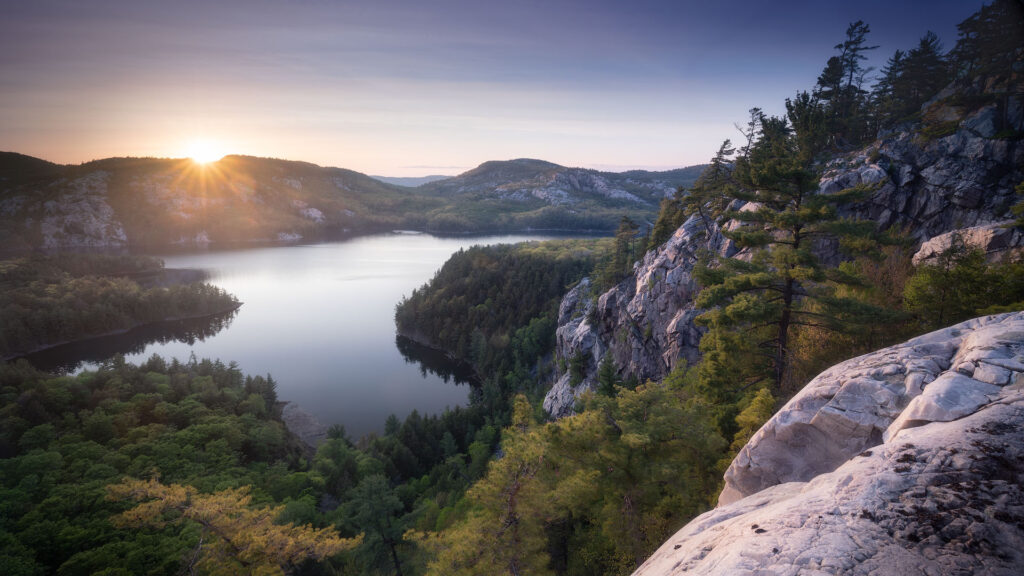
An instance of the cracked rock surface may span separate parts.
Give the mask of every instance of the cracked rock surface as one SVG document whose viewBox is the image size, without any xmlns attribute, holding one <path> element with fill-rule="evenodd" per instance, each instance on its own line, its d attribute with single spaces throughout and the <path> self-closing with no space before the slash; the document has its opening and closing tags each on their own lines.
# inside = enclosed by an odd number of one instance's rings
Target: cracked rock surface
<svg viewBox="0 0 1024 576">
<path fill-rule="evenodd" d="M 643 576 L 669 574 L 809 575 L 816 574 L 895 575 L 1020 574 L 1024 556 L 1024 375 L 1024 311 L 975 319 L 837 365 L 813 380 L 754 436 L 731 465 L 719 507 L 695 519 L 666 542 L 635 574 Z"/>
</svg>

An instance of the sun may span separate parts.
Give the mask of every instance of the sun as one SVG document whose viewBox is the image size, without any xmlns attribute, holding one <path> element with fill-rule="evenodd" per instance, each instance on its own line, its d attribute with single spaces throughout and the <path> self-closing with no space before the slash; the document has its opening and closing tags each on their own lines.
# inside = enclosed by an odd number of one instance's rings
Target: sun
<svg viewBox="0 0 1024 576">
<path fill-rule="evenodd" d="M 194 162 L 198 164 L 206 164 L 217 161 L 224 157 L 226 154 L 221 146 L 216 142 L 204 139 L 197 139 L 189 142 L 186 147 L 185 152 L 186 156 Z"/>
</svg>

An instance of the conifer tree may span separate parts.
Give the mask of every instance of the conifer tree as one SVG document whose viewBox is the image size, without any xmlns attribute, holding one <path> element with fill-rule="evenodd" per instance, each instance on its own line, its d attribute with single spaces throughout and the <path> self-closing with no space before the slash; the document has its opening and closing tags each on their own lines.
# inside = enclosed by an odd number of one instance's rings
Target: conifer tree
<svg viewBox="0 0 1024 576">
<path fill-rule="evenodd" d="M 438 538 L 421 540 L 424 545 L 437 551 L 436 559 L 428 566 L 427 574 L 451 576 L 486 574 L 507 574 L 512 576 L 530 574 L 552 574 L 548 567 L 547 543 L 542 518 L 547 513 L 546 498 L 536 477 L 543 463 L 544 447 L 537 437 L 536 426 L 529 403 L 523 395 L 514 398 L 512 426 L 503 434 L 503 457 L 490 463 L 485 477 L 474 485 L 466 496 L 473 507 L 467 518 Z"/>
<path fill-rule="evenodd" d="M 383 474 L 372 474 L 363 479 L 352 492 L 351 499 L 346 506 L 350 521 L 364 534 L 363 547 L 368 554 L 371 564 L 391 564 L 397 576 L 403 576 L 402 563 L 399 558 L 398 547 L 402 542 L 403 529 L 400 522 L 400 516 L 405 507 L 391 488 Z"/>
<path fill-rule="evenodd" d="M 730 140 L 725 139 L 711 161 L 709 166 L 701 175 L 689 193 L 683 200 L 683 215 L 687 217 L 695 214 L 699 216 L 703 224 L 705 231 L 710 231 L 713 222 L 725 209 L 728 203 L 726 188 L 732 184 L 732 157 L 736 152 Z"/>
<path fill-rule="evenodd" d="M 879 47 L 866 45 L 870 27 L 861 20 L 848 25 L 845 40 L 833 47 L 840 52 L 829 59 L 815 87 L 814 95 L 828 110 L 826 127 L 829 144 L 839 149 L 858 144 L 865 135 L 866 113 L 866 91 L 862 87 L 866 75 L 871 69 L 862 66 L 862 62 L 868 58 L 864 53 Z"/>
<path fill-rule="evenodd" d="M 743 251 L 736 258 L 722 259 L 716 267 L 698 268 L 698 279 L 704 287 L 696 299 L 699 307 L 710 309 L 698 319 L 713 332 L 702 347 L 707 353 L 700 368 L 705 387 L 730 390 L 734 400 L 744 390 L 767 384 L 776 390 L 783 388 L 790 358 L 789 342 L 792 330 L 803 325 L 839 330 L 858 313 L 867 312 L 867 307 L 850 298 L 838 298 L 830 286 L 835 283 L 851 283 L 857 280 L 838 270 L 825 268 L 815 251 L 817 244 L 831 237 L 853 247 L 855 239 L 868 239 L 874 231 L 872 223 L 840 220 L 836 208 L 862 197 L 864 189 L 851 189 L 830 195 L 817 194 L 818 178 L 810 162 L 813 152 L 801 149 L 786 119 L 766 116 L 762 123 L 760 135 L 748 154 L 737 159 L 734 173 L 738 186 L 730 189 L 729 198 L 747 203 L 739 210 L 726 212 L 723 216 L 742 225 L 722 232 Z M 742 369 L 748 372 L 742 380 L 735 380 L 735 369 L 727 368 L 734 350 L 761 361 L 746 363 Z"/>
<path fill-rule="evenodd" d="M 312 527 L 274 523 L 284 507 L 252 507 L 248 488 L 230 489 L 211 494 L 201 494 L 192 487 L 173 484 L 165 485 L 154 479 L 146 481 L 128 479 L 107 487 L 108 500 L 139 502 L 134 506 L 112 519 L 116 526 L 127 528 L 164 528 L 167 524 L 194 523 L 200 527 L 202 535 L 185 569 L 189 573 L 198 567 L 208 574 L 284 574 L 286 570 L 307 559 L 321 559 L 355 547 L 361 539 L 341 539 L 332 528 L 316 529 Z"/>
<path fill-rule="evenodd" d="M 958 25 L 958 41 L 951 53 L 956 77 L 970 79 L 978 75 L 991 76 L 1011 76 L 1014 63 L 1019 63 L 1024 57 L 1024 4 L 1019 0 L 994 0 L 966 19 Z"/>
</svg>

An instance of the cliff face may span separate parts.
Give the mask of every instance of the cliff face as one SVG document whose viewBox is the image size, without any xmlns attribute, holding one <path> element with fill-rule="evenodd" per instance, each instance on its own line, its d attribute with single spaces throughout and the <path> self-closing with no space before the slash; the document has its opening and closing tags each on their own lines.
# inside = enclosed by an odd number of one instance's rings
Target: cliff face
<svg viewBox="0 0 1024 576">
<path fill-rule="evenodd" d="M 635 574 L 789 574 L 834 573 L 871 575 L 894 574 L 1017 574 L 1024 563 L 1024 387 L 1024 311 L 971 320 L 835 366 L 817 377 L 751 438 L 729 468 L 719 507 L 697 518 L 668 540 Z"/>
<path fill-rule="evenodd" d="M 874 188 L 867 199 L 851 207 L 842 215 L 875 221 L 883 228 L 906 229 L 923 247 L 915 262 L 927 259 L 948 245 L 953 231 L 986 250 L 994 260 L 1019 249 L 1024 239 L 1018 231 L 1002 227 L 1011 217 L 1009 207 L 1019 199 L 1012 188 L 1024 179 L 1024 97 L 1019 90 L 1004 100 L 990 101 L 982 96 L 1006 87 L 976 86 L 942 92 L 922 108 L 923 123 L 889 133 L 862 150 L 833 160 L 825 166 L 818 193 L 829 194 L 857 185 L 868 185 Z M 559 355 L 567 366 L 570 358 L 583 353 L 587 358 L 586 375 L 572 393 L 565 390 L 570 381 L 562 377 L 545 402 L 552 414 L 566 414 L 572 409 L 563 403 L 593 385 L 596 368 L 606 350 L 610 350 L 622 376 L 661 378 L 682 361 L 696 361 L 701 330 L 692 323 L 698 313 L 691 301 L 697 290 L 691 278 L 697 249 L 705 246 L 722 255 L 733 255 L 734 249 L 715 229 L 706 235 L 698 222 L 692 220 L 679 229 L 666 244 L 647 254 L 634 268 L 633 275 L 597 298 L 597 311 L 589 316 L 595 322 L 574 326 L 575 341 L 591 343 L 586 349 L 574 346 L 572 340 L 560 340 Z M 1004 119 L 1014 133 L 996 133 L 997 118 Z M 972 98 L 985 104 L 972 108 L 958 103 Z M 936 125 L 948 132 L 942 136 Z"/>
<path fill-rule="evenodd" d="M 716 227 L 707 232 L 699 218 L 693 217 L 681 226 L 665 244 L 647 253 L 642 261 L 635 266 L 633 274 L 605 293 L 596 295 L 589 280 L 585 280 L 564 297 L 560 308 L 556 355 L 568 366 L 574 358 L 582 359 L 583 379 L 576 383 L 568 370 L 562 374 L 545 398 L 544 407 L 554 416 L 570 415 L 575 397 L 594 386 L 598 365 L 608 352 L 622 372 L 642 378 L 656 378 L 666 374 L 679 363 L 697 361 L 701 330 L 692 323 L 699 312 L 691 302 L 698 289 L 692 275 L 698 250 L 706 248 L 725 256 L 734 255 L 735 249 Z"/>
</svg>

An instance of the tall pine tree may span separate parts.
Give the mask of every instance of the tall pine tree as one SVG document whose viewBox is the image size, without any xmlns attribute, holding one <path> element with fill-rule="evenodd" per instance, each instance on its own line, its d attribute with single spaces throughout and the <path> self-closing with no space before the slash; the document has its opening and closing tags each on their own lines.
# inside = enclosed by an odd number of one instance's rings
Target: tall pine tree
<svg viewBox="0 0 1024 576">
<path fill-rule="evenodd" d="M 852 299 L 837 297 L 833 288 L 836 283 L 854 283 L 857 279 L 823 265 L 816 251 L 827 238 L 848 240 L 869 238 L 874 230 L 873 223 L 842 220 L 838 216 L 837 207 L 860 198 L 865 190 L 851 189 L 830 195 L 817 194 L 818 178 L 810 163 L 814 151 L 802 149 L 786 118 L 767 117 L 762 120 L 759 139 L 751 146 L 748 154 L 737 158 L 734 173 L 737 186 L 728 189 L 728 198 L 746 203 L 740 210 L 725 212 L 724 217 L 741 225 L 726 227 L 722 232 L 742 250 L 738 255 L 699 269 L 699 279 L 704 287 L 697 299 L 698 306 L 709 310 L 698 320 L 712 331 L 701 344 L 706 354 L 700 370 L 703 386 L 718 391 L 720 400 L 734 399 L 748 388 L 767 385 L 779 391 L 786 381 L 791 354 L 789 344 L 793 330 L 804 325 L 839 330 L 867 307 Z M 748 358 L 737 373 L 735 354 Z"/>
</svg>

